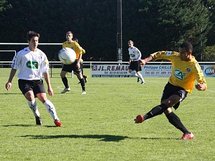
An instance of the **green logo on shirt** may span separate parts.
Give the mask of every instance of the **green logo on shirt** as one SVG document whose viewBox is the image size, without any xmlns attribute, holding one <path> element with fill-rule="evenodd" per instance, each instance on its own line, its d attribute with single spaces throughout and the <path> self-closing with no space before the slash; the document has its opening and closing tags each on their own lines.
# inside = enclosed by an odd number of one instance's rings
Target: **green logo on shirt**
<svg viewBox="0 0 215 161">
<path fill-rule="evenodd" d="M 27 67 L 31 69 L 38 69 L 38 62 L 34 61 L 28 61 L 26 64 Z"/>
<path fill-rule="evenodd" d="M 181 70 L 176 69 L 175 72 L 175 74 L 174 74 L 176 78 L 181 79 L 179 80 L 183 80 L 185 75 L 186 74 L 180 71 Z"/>
</svg>

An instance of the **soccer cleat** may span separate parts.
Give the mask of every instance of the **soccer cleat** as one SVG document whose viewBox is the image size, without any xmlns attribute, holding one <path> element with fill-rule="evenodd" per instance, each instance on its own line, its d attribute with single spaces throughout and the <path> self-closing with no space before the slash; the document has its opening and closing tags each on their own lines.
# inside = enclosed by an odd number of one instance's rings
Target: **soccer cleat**
<svg viewBox="0 0 215 161">
<path fill-rule="evenodd" d="M 144 116 L 143 115 L 139 115 L 137 116 L 136 116 L 135 120 L 134 118 L 135 123 L 142 123 L 144 120 Z"/>
<path fill-rule="evenodd" d="M 42 121 L 40 117 L 36 116 L 35 115 L 36 125 L 42 125 Z"/>
<path fill-rule="evenodd" d="M 63 94 L 70 91 L 70 88 L 66 88 L 60 93 Z"/>
<path fill-rule="evenodd" d="M 182 134 L 184 135 L 180 138 L 183 140 L 192 140 L 194 137 L 193 133 L 188 133 L 186 134 Z"/>
<path fill-rule="evenodd" d="M 80 95 L 86 95 L 86 91 L 82 91 L 82 94 Z"/>
<path fill-rule="evenodd" d="M 137 82 L 141 81 L 140 80 L 139 76 L 138 78 L 137 76 Z"/>
<path fill-rule="evenodd" d="M 143 82 L 142 80 L 140 84 L 145 84 L 144 80 Z"/>
<path fill-rule="evenodd" d="M 57 127 L 61 127 L 62 125 L 61 121 L 59 120 L 55 120 L 54 122 Z"/>
</svg>

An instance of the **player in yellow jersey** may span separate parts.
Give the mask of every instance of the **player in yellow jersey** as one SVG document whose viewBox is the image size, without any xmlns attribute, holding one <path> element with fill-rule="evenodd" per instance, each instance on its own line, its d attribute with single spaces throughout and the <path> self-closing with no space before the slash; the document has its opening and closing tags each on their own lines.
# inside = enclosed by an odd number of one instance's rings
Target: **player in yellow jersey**
<svg viewBox="0 0 215 161">
<path fill-rule="evenodd" d="M 77 43 L 79 42 L 73 41 L 73 33 L 70 31 L 69 30 L 66 34 L 66 40 L 68 41 L 63 42 L 63 43 L 62 47 L 64 48 L 66 47 L 71 48 L 75 51 L 76 55 L 76 59 L 74 63 L 67 65 L 63 64 L 63 66 L 60 75 L 63 83 L 65 87 L 63 91 L 60 93 L 65 93 L 69 91 L 70 91 L 70 86 L 69 88 L 68 81 L 66 75 L 68 72 L 71 73 L 73 71 L 75 75 L 76 75 L 80 82 L 82 89 L 82 94 L 86 94 L 85 87 L 85 81 L 82 74 L 81 67 L 81 63 L 83 51 L 83 48 Z"/>
<path fill-rule="evenodd" d="M 200 66 L 192 54 L 193 48 L 192 44 L 188 42 L 184 42 L 179 48 L 179 52 L 171 51 L 159 51 L 152 54 L 148 57 L 142 60 L 143 65 L 152 60 L 159 60 L 159 59 L 171 61 L 172 65 L 172 69 L 170 78 L 163 91 L 163 94 L 161 100 L 161 104 L 154 107 L 149 112 L 144 115 L 138 115 L 135 119 L 135 123 L 141 123 L 146 120 L 161 114 L 164 113 L 171 124 L 184 133 L 181 139 L 186 140 L 190 140 L 194 138 L 194 136 L 183 124 L 177 115 L 174 113 L 172 108 L 177 109 L 182 101 L 185 99 L 188 93 L 191 93 L 194 86 L 195 81 L 199 82 L 195 86 L 199 91 L 203 91 L 207 89 L 207 84 Z"/>
</svg>

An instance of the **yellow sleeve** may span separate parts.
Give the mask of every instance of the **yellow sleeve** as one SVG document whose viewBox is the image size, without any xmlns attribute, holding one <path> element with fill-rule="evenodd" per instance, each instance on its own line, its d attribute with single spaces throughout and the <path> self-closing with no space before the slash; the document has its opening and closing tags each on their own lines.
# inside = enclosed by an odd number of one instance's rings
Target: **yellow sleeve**
<svg viewBox="0 0 215 161">
<path fill-rule="evenodd" d="M 82 54 L 85 54 L 86 53 L 85 49 L 82 48 Z"/>
<path fill-rule="evenodd" d="M 194 68 L 195 72 L 196 81 L 199 83 L 205 83 L 207 87 L 207 83 L 203 73 L 199 64 L 198 63 L 197 61 L 195 64 L 195 70 Z"/>
<path fill-rule="evenodd" d="M 80 45 L 76 42 L 74 42 L 74 49 L 77 55 L 78 53 L 78 55 L 82 54 L 82 49 Z"/>
<path fill-rule="evenodd" d="M 154 60 L 159 60 L 164 59 L 162 60 L 167 60 L 171 61 L 175 57 L 179 55 L 179 53 L 174 51 L 158 51 L 156 52 L 151 54 L 151 56 L 153 59 Z"/>
<path fill-rule="evenodd" d="M 67 46 L 67 42 L 65 41 L 64 43 L 63 41 L 62 48 L 66 48 Z"/>
</svg>

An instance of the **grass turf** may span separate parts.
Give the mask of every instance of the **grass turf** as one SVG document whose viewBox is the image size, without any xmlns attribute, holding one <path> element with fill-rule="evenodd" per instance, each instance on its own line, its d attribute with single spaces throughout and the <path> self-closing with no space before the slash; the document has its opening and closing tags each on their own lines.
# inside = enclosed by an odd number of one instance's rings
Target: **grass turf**
<svg viewBox="0 0 215 161">
<path fill-rule="evenodd" d="M 2 87 L 0 91 L 1 98 L 0 127 L 0 161 L 13 160 L 23 160 L 36 161 L 40 160 L 53 161 L 124 161 L 135 161 L 139 160 L 156 161 L 180 161 L 184 160 L 195 161 L 209 161 L 215 160 L 215 127 L 214 129 L 215 121 L 215 87 L 214 78 L 207 78 L 208 88 L 207 92 L 199 92 L 194 90 L 180 106 L 176 113 L 180 117 L 182 121 L 195 135 L 195 139 L 191 141 L 183 141 L 179 139 L 182 135 L 180 131 L 174 128 L 162 114 L 141 124 L 134 124 L 133 120 L 136 115 L 148 112 L 151 108 L 159 103 L 163 88 L 169 78 L 145 78 L 146 84 L 142 85 L 138 84 L 135 78 L 88 78 L 88 82 L 86 85 L 87 95 L 81 95 L 81 88 L 76 78 L 69 78 L 69 82 L 71 87 L 71 92 L 64 94 L 59 93 L 64 88 L 59 77 L 59 70 L 55 71 L 51 80 L 55 95 L 49 98 L 55 105 L 59 116 L 63 124 L 63 127 L 55 127 L 53 122 L 44 105 L 38 102 L 39 108 L 43 122 L 42 126 L 36 126 L 33 115 L 17 86 L 17 78 L 14 79 L 12 90 L 7 92 L 4 88 L 4 85 L 8 78 L 9 70 L 0 68 L 1 76 L 0 83 Z M 86 75 L 91 75 L 88 70 Z"/>
</svg>

